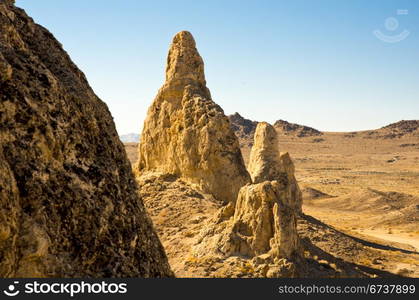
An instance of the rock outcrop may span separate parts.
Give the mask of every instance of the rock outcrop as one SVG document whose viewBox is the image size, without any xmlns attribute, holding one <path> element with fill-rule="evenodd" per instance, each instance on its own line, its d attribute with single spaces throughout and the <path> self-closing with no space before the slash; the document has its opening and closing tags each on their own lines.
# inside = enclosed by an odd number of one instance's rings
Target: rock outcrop
<svg viewBox="0 0 419 300">
<path fill-rule="evenodd" d="M 284 184 L 286 204 L 296 210 L 296 212 L 301 212 L 302 206 L 302 194 L 294 175 L 295 170 L 294 165 L 288 153 L 280 153 L 278 149 L 278 140 L 277 133 L 274 127 L 264 121 L 258 124 L 255 132 L 254 145 L 251 150 L 248 169 L 254 184 L 275 180 Z"/>
<path fill-rule="evenodd" d="M 58 41 L 45 29 L 38 25 L 11 1 L 0 1 L 0 8 L 0 258 L 0 277 L 155 277 L 172 276 L 167 258 L 141 200 L 137 195 L 137 186 L 122 144 L 118 138 L 112 118 L 106 105 L 94 94 L 82 72 L 75 66 Z"/>
<path fill-rule="evenodd" d="M 229 121 L 220 107 L 212 101 L 210 93 L 206 85 L 203 61 L 196 48 L 194 39 L 189 32 L 183 31 L 175 35 L 168 55 L 166 73 L 166 80 L 149 109 L 144 125 L 139 146 L 139 158 L 134 170 L 138 176 L 148 171 L 154 171 L 176 175 L 191 184 L 195 184 L 200 189 L 215 196 L 220 201 L 226 203 L 235 201 L 240 188 L 251 180 L 244 164 L 237 139 L 233 132 Z"/>
<path fill-rule="evenodd" d="M 215 254 L 225 258 L 232 256 L 241 256 L 253 258 L 255 263 L 259 265 L 260 271 L 259 275 L 271 277 L 284 276 L 295 276 L 300 272 L 294 267 L 293 262 L 301 263 L 303 256 L 297 230 L 297 214 L 301 206 L 301 194 L 294 176 L 294 170 L 292 162 L 288 154 L 279 155 L 276 130 L 269 124 L 262 122 L 256 128 L 254 145 L 249 164 L 249 170 L 254 182 L 241 188 L 236 202 L 222 208 L 215 220 L 215 224 L 211 224 L 201 233 L 201 237 L 196 245 L 194 252 L 197 257 L 205 257 L 211 249 Z M 266 266 L 271 264 L 275 266 L 272 268 Z"/>
</svg>

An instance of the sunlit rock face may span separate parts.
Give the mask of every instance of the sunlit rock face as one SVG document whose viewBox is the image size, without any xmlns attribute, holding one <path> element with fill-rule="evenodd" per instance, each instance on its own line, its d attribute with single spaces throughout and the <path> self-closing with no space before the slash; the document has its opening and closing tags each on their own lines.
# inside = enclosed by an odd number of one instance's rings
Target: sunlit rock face
<svg viewBox="0 0 419 300">
<path fill-rule="evenodd" d="M 277 132 L 273 126 L 265 122 L 260 122 L 256 127 L 254 139 L 254 144 L 251 150 L 249 162 L 248 166 L 249 172 L 252 178 L 252 182 L 256 184 L 261 182 L 275 180 L 284 183 L 285 188 L 286 200 L 287 205 L 294 208 L 297 212 L 301 212 L 302 202 L 302 194 L 294 175 L 295 170 L 294 165 L 288 153 L 279 153 Z"/>
<path fill-rule="evenodd" d="M 199 240 L 194 249 L 194 254 L 198 257 L 206 257 L 210 254 L 224 258 L 233 256 L 254 258 L 260 270 L 259 276 L 276 277 L 298 276 L 303 264 L 303 254 L 297 230 L 297 218 L 298 212 L 301 207 L 301 194 L 294 176 L 294 167 L 288 154 L 280 154 L 278 150 L 278 143 L 275 129 L 267 123 L 262 122 L 257 125 L 254 138 L 254 142 L 249 163 L 249 171 L 254 182 L 243 186 L 240 190 L 236 201 L 222 208 L 216 218 L 210 222 L 202 232 Z"/>
<path fill-rule="evenodd" d="M 141 136 L 139 148 L 139 159 L 135 169 L 136 174 L 140 175 L 148 171 L 155 171 L 172 174 L 178 176 L 188 183 L 196 185 L 199 189 L 211 194 L 220 201 L 226 203 L 235 201 L 240 188 L 251 180 L 245 167 L 237 139 L 232 129 L 229 121 L 220 107 L 212 101 L 210 92 L 206 86 L 203 61 L 196 48 L 194 39 L 189 32 L 183 31 L 175 35 L 171 44 L 167 60 L 166 79 L 148 111 Z"/>
<path fill-rule="evenodd" d="M 112 118 L 107 107 L 92 91 L 84 75 L 73 63 L 58 41 L 45 29 L 38 25 L 11 1 L 0 1 L 0 8 L 0 258 L 0 277 L 155 277 L 172 276 L 165 253 L 142 204 L 137 194 L 137 186 L 123 147 L 118 138 Z"/>
</svg>

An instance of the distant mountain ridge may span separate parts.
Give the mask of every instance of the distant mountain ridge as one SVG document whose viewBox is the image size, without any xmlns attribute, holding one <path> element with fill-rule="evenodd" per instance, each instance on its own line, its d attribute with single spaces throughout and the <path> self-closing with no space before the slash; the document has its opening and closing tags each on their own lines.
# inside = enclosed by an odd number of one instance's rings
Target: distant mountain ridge
<svg viewBox="0 0 419 300">
<path fill-rule="evenodd" d="M 253 138 L 256 127 L 259 122 L 250 120 L 245 118 L 237 112 L 232 115 L 228 116 L 233 130 L 238 138 L 241 146 L 253 146 Z M 287 135 L 299 137 L 319 136 L 324 134 L 322 132 L 314 128 L 298 124 L 292 123 L 282 120 L 277 120 L 273 125 L 279 135 Z"/>
<path fill-rule="evenodd" d="M 306 126 L 288 122 L 283 120 L 277 120 L 274 124 L 275 129 L 280 132 L 279 133 L 282 131 L 285 135 L 296 135 L 297 137 L 318 136 L 322 135 L 324 134 L 320 131 L 311 127 Z"/>
<path fill-rule="evenodd" d="M 402 130 L 406 132 L 412 132 L 418 129 L 419 129 L 419 120 L 401 120 L 401 121 L 394 123 L 388 125 L 381 128 L 382 129 L 395 129 Z"/>
<path fill-rule="evenodd" d="M 393 138 L 402 137 L 406 135 L 411 135 L 419 137 L 419 120 L 401 120 L 401 121 L 394 123 L 390 124 L 379 129 L 379 130 L 376 131 L 382 133 L 382 137 L 387 138 Z"/>
<path fill-rule="evenodd" d="M 373 130 L 369 130 L 350 133 L 353 134 L 357 134 L 364 135 L 364 138 L 373 139 L 394 139 L 408 137 L 419 137 L 419 120 L 402 120 L 397 122 L 384 126 L 378 129 Z"/>
<path fill-rule="evenodd" d="M 367 138 L 380 138 L 389 139 L 401 137 L 408 135 L 419 136 L 419 120 L 402 120 L 382 127 L 378 129 L 351 132 L 346 134 L 347 138 L 362 132 L 366 133 Z M 228 116 L 233 130 L 239 139 L 241 145 L 246 145 L 251 146 L 253 143 L 253 137 L 256 126 L 259 122 L 245 118 L 237 112 Z M 275 121 L 273 125 L 278 132 L 278 134 L 295 136 L 300 138 L 304 137 L 319 136 L 323 135 L 323 132 L 311 127 L 289 122 L 281 119 L 276 121 Z M 118 136 L 123 143 L 138 143 L 141 135 L 134 133 L 129 133 Z"/>
<path fill-rule="evenodd" d="M 240 145 L 246 145 L 250 146 L 253 145 L 253 138 L 255 131 L 256 127 L 259 122 L 246 119 L 236 112 L 235 114 L 231 115 L 228 116 L 229 119 L 233 130 L 237 137 L 238 137 Z"/>
<path fill-rule="evenodd" d="M 345 137 L 350 138 L 357 135 L 369 139 L 390 139 L 399 138 L 407 136 L 419 137 L 419 120 L 400 120 L 402 121 L 395 122 L 377 129 L 361 131 L 356 131 L 345 133 Z M 247 119 L 242 116 L 237 112 L 228 116 L 232 127 L 242 146 L 252 146 L 254 132 L 256 127 L 259 122 Z M 282 135 L 300 138 L 325 135 L 322 131 L 316 129 L 308 126 L 292 123 L 281 119 L 274 122 L 273 126 L 274 126 L 280 136 Z"/>
</svg>

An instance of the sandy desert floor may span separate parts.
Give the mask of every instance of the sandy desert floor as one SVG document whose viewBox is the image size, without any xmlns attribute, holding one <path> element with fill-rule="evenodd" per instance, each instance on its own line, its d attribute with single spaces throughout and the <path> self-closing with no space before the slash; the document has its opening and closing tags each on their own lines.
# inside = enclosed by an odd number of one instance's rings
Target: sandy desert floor
<svg viewBox="0 0 419 300">
<path fill-rule="evenodd" d="M 280 135 L 280 150 L 291 154 L 296 167 L 296 176 L 303 193 L 303 211 L 307 216 L 307 220 L 300 221 L 301 235 L 310 239 L 316 247 L 333 254 L 336 258 L 351 262 L 358 266 L 405 276 L 419 277 L 419 141 L 417 137 L 384 138 L 375 138 L 366 132 L 348 133 L 339 133 L 327 132 L 320 136 L 300 137 L 284 134 Z M 126 149 L 131 162 L 135 162 L 137 153 L 137 143 L 126 143 Z M 250 144 L 242 143 L 242 152 L 246 162 L 250 152 Z M 339 243 L 347 243 L 350 247 L 339 247 Z"/>
<path fill-rule="evenodd" d="M 296 175 L 304 194 L 304 212 L 339 228 L 398 242 L 403 241 L 412 246 L 416 246 L 418 251 L 419 227 L 418 219 L 419 203 L 419 141 L 409 138 L 403 139 L 367 139 L 363 137 L 349 137 L 341 133 L 325 133 L 321 138 L 322 142 L 313 142 L 313 137 L 299 138 L 283 136 L 280 143 L 281 150 L 290 152 L 296 165 Z"/>
<path fill-rule="evenodd" d="M 296 176 L 303 191 L 303 210 L 305 214 L 312 216 L 346 234 L 385 246 L 391 246 L 412 251 L 411 257 L 402 259 L 399 264 L 395 264 L 390 271 L 399 272 L 405 268 L 416 273 L 419 267 L 419 191 L 419 139 L 410 137 L 387 139 L 366 138 L 368 135 L 361 132 L 354 135 L 345 133 L 325 133 L 319 137 L 305 137 L 301 138 L 282 135 L 280 143 L 281 151 L 288 151 L 293 157 L 296 167 Z M 378 260 L 374 259 L 362 262 L 367 265 L 373 265 Z M 387 254 L 397 256 L 397 251 L 387 251 Z M 244 157 L 249 150 L 245 148 Z"/>
</svg>

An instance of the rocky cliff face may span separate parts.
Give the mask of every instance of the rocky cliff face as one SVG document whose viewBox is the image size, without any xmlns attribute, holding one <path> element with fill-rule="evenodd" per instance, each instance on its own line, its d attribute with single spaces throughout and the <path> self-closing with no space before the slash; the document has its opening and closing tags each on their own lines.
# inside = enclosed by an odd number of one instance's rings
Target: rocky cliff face
<svg viewBox="0 0 419 300">
<path fill-rule="evenodd" d="M 172 275 L 163 249 L 136 191 L 137 187 L 122 144 L 118 138 L 111 115 L 106 105 L 94 94 L 82 72 L 75 66 L 61 46 L 47 30 L 38 25 L 11 1 L 0 1 L 0 246 L 0 277 L 159 277 Z"/>
<path fill-rule="evenodd" d="M 253 182 L 241 188 L 236 202 L 228 205 L 221 209 L 217 217 L 202 232 L 194 251 L 196 257 L 204 257 L 211 253 L 225 258 L 236 256 L 253 258 L 259 276 L 277 277 L 288 276 L 297 276 L 300 271 L 293 262 L 301 264 L 303 255 L 299 240 L 297 229 L 297 214 L 301 207 L 301 193 L 295 180 L 293 165 L 288 154 L 279 155 L 276 130 L 267 123 L 263 122 L 258 124 L 256 129 L 249 167 Z"/>
<path fill-rule="evenodd" d="M 166 80 L 149 109 L 144 125 L 139 148 L 139 159 L 135 169 L 138 176 L 148 171 L 155 171 L 172 174 L 180 177 L 187 182 L 196 185 L 202 190 L 215 196 L 219 201 L 226 202 L 235 201 L 240 188 L 251 180 L 245 168 L 237 139 L 232 130 L 228 119 L 221 108 L 213 102 L 205 81 L 203 61 L 196 48 L 194 39 L 189 32 L 183 31 L 175 35 L 168 55 L 166 73 Z"/>
</svg>

